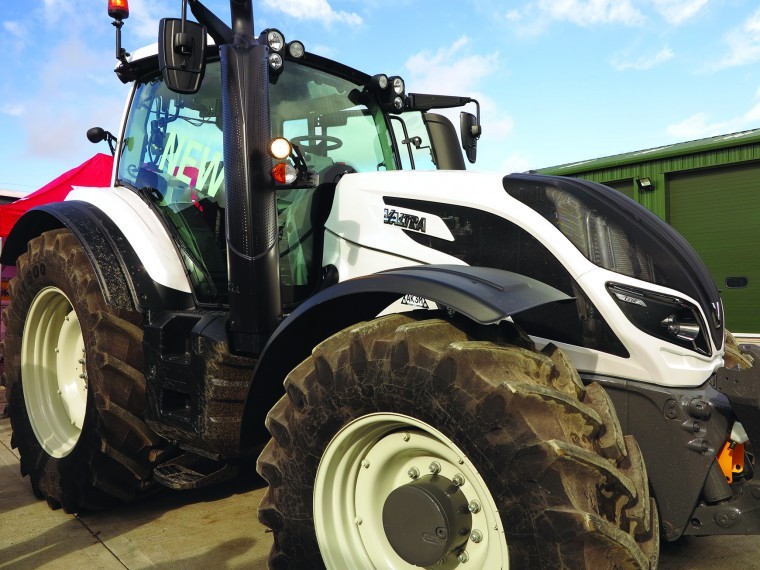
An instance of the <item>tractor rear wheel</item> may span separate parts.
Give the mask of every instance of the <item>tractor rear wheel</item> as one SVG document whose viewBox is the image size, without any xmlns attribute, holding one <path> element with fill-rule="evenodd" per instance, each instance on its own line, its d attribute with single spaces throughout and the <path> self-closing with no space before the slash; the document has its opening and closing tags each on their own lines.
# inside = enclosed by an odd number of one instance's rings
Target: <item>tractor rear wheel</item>
<svg viewBox="0 0 760 570">
<path fill-rule="evenodd" d="M 67 513 L 104 508 L 119 500 L 131 500 L 144 494 L 152 485 L 152 468 L 164 443 L 144 422 L 145 380 L 142 372 L 142 342 L 141 315 L 133 311 L 117 311 L 107 305 L 92 267 L 82 246 L 69 230 L 62 229 L 47 232 L 29 242 L 27 252 L 17 260 L 17 277 L 10 282 L 11 303 L 4 314 L 6 333 L 3 348 L 5 359 L 4 381 L 8 391 L 13 446 L 18 448 L 22 474 L 29 475 L 34 493 L 54 508 L 63 508 Z"/>
<path fill-rule="evenodd" d="M 346 329 L 320 344 L 285 380 L 286 395 L 271 409 L 266 422 L 272 438 L 258 459 L 258 471 L 270 484 L 259 508 L 259 520 L 275 532 L 270 562 L 272 568 L 413 568 L 418 567 L 477 568 L 655 568 L 659 546 L 656 506 L 648 493 L 647 475 L 636 441 L 623 436 L 609 397 L 597 383 L 585 387 L 563 353 L 551 345 L 537 353 L 526 336 L 507 324 L 480 328 L 407 314 L 384 317 Z"/>
</svg>

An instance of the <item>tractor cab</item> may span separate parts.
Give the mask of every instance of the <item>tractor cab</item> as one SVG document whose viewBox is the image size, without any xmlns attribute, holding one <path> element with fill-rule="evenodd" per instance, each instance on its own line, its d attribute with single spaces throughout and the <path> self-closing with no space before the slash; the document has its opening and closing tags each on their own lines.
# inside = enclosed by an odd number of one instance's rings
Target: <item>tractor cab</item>
<svg viewBox="0 0 760 570">
<path fill-rule="evenodd" d="M 258 42 L 266 42 L 268 53 L 267 105 L 253 112 L 253 120 L 267 112 L 270 131 L 258 149 L 267 149 L 265 183 L 275 190 L 278 224 L 279 269 L 282 304 L 286 313 L 327 283 L 321 263 L 323 226 L 331 207 L 336 184 L 345 174 L 397 170 L 462 170 L 466 167 L 461 148 L 473 163 L 480 119 L 462 111 L 463 136 L 460 142 L 451 120 L 430 110 L 463 106 L 477 101 L 462 97 L 406 94 L 403 78 L 380 74 L 371 76 L 334 61 L 307 52 L 300 41 L 287 42 L 280 31 L 271 29 L 261 32 Z M 122 54 L 122 63 L 116 70 L 121 80 L 135 83 L 119 150 L 116 183 L 138 192 L 158 211 L 169 232 L 175 237 L 198 304 L 218 306 L 228 304 L 227 219 L 228 187 L 225 182 L 222 88 L 222 67 L 216 41 L 228 41 L 224 30 L 213 33 L 218 37 L 205 38 L 206 29 L 187 20 L 162 21 L 158 46 L 138 50 L 129 60 Z M 193 57 L 202 49 L 204 58 Z"/>
</svg>

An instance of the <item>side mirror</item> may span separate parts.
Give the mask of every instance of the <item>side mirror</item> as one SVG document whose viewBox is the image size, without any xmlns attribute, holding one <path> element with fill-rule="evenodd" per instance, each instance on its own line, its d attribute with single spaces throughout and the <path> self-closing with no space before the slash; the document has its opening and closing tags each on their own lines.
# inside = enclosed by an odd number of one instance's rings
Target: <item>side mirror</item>
<svg viewBox="0 0 760 570">
<path fill-rule="evenodd" d="M 460 132 L 462 147 L 466 155 L 469 162 L 473 164 L 476 162 L 477 150 L 477 142 L 481 134 L 482 129 L 475 115 L 467 112 L 460 112 Z"/>
<path fill-rule="evenodd" d="M 106 140 L 113 156 L 115 153 L 116 136 L 100 127 L 93 127 L 87 130 L 87 137 L 90 142 L 94 143 L 98 143 Z"/>
<path fill-rule="evenodd" d="M 199 90 L 205 70 L 206 31 L 205 27 L 195 22 L 181 19 L 165 18 L 160 21 L 159 29 L 158 56 L 159 66 L 165 83 L 169 89 L 177 93 L 192 94 Z"/>
</svg>

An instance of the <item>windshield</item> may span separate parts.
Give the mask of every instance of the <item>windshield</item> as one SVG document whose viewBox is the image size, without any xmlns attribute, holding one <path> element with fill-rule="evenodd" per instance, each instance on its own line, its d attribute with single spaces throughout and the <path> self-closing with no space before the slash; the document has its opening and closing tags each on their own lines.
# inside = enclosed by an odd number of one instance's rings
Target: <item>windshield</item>
<svg viewBox="0 0 760 570">
<path fill-rule="evenodd" d="M 118 172 L 119 181 L 139 189 L 146 188 L 173 233 L 199 303 L 226 303 L 227 287 L 224 178 L 220 63 L 209 62 L 201 89 L 192 95 L 174 93 L 167 88 L 159 76 L 137 84 L 124 136 Z M 309 169 L 325 178 L 333 165 L 348 166 L 359 172 L 399 169 L 387 117 L 360 84 L 290 61 L 281 74 L 272 78 L 270 88 L 270 107 L 273 136 L 285 136 L 301 149 Z M 278 193 L 282 281 L 285 288 L 301 287 L 305 291 L 294 297 L 303 297 L 313 282 L 313 260 L 317 253 L 310 246 L 312 230 L 309 216 L 304 214 L 304 203 L 312 201 L 313 187 Z M 291 290 L 283 297 L 294 298 Z"/>
</svg>

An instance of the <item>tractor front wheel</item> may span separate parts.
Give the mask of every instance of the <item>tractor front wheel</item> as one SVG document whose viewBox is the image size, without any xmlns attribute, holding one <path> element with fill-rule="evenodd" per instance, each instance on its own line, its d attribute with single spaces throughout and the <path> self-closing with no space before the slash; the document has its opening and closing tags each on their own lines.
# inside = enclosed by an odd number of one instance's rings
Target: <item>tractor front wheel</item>
<svg viewBox="0 0 760 570">
<path fill-rule="evenodd" d="M 525 336 L 505 322 L 499 327 L 478 327 L 409 314 L 387 316 L 344 330 L 317 346 L 309 358 L 293 370 L 285 381 L 286 394 L 266 417 L 272 439 L 259 457 L 258 470 L 270 485 L 259 509 L 259 520 L 275 532 L 270 564 L 273 568 L 438 568 L 618 568 L 655 568 L 659 544 L 656 508 L 649 495 L 646 471 L 636 442 L 622 434 L 609 398 L 597 383 L 585 387 L 563 353 L 551 345 L 539 353 Z"/>
</svg>

